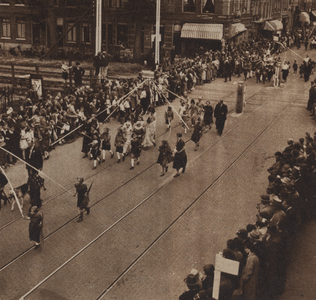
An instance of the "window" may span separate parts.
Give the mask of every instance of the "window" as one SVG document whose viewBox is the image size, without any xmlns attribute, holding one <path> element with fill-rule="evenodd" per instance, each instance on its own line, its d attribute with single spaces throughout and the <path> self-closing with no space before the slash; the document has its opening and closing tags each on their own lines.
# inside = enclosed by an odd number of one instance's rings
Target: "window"
<svg viewBox="0 0 316 300">
<path fill-rule="evenodd" d="M 183 0 L 183 11 L 186 12 L 195 12 L 195 0 Z"/>
<path fill-rule="evenodd" d="M 0 4 L 6 5 L 10 5 L 10 0 L 0 0 Z"/>
<path fill-rule="evenodd" d="M 77 5 L 77 1 L 75 0 L 67 0 L 66 2 L 66 6 L 76 7 L 75 6 Z"/>
<path fill-rule="evenodd" d="M 112 24 L 108 24 L 108 44 L 111 45 L 113 44 L 113 26 Z M 105 44 L 106 42 L 106 25 L 104 22 L 102 25 L 102 43 Z"/>
<path fill-rule="evenodd" d="M 91 24 L 87 23 L 83 23 L 82 25 L 81 36 L 81 41 L 85 43 L 90 43 L 91 41 Z"/>
<path fill-rule="evenodd" d="M 1 31 L 1 37 L 4 38 L 11 38 L 11 32 L 10 19 L 5 19 L 4 17 L 1 21 L 2 30 Z"/>
<path fill-rule="evenodd" d="M 126 24 L 118 24 L 117 27 L 117 45 L 119 45 L 121 44 L 125 47 L 129 46 L 128 45 L 128 41 L 127 37 L 128 27 Z"/>
<path fill-rule="evenodd" d="M 26 39 L 26 25 L 25 18 L 18 18 L 16 19 L 17 31 L 17 38 L 20 39 Z"/>
<path fill-rule="evenodd" d="M 73 27 L 74 23 L 68 23 L 68 27 L 67 29 L 69 30 L 67 36 L 67 42 L 71 43 L 75 43 L 76 41 L 76 27 Z"/>
<path fill-rule="evenodd" d="M 202 10 L 203 13 L 215 13 L 215 9 L 214 0 L 201 0 Z"/>
</svg>

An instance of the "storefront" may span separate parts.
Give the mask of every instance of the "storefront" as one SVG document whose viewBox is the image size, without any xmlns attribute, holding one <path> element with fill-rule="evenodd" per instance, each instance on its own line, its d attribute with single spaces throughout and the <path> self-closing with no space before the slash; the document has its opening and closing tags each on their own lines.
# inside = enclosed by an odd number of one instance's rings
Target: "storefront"
<svg viewBox="0 0 316 300">
<path fill-rule="evenodd" d="M 195 53 L 203 52 L 210 50 L 221 50 L 221 41 L 223 38 L 223 24 L 211 24 L 189 23 L 185 23 L 182 28 L 180 37 L 181 39 L 181 54 L 188 56 L 195 56 Z"/>
<path fill-rule="evenodd" d="M 244 24 L 242 23 L 234 23 L 229 26 L 228 35 L 228 43 L 230 43 L 234 45 L 237 45 L 243 42 L 244 41 L 248 41 L 248 31 Z"/>
</svg>

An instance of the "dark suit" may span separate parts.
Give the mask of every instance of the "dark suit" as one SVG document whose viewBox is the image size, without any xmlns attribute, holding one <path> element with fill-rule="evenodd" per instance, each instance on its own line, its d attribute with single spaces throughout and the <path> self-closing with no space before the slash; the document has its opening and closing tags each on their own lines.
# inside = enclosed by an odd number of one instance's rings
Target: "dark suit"
<svg viewBox="0 0 316 300">
<path fill-rule="evenodd" d="M 36 170 L 35 169 L 41 169 L 43 168 L 43 158 L 41 152 L 41 150 L 37 147 L 32 148 L 28 148 L 26 151 L 26 162 L 35 168 L 34 170 L 33 168 L 32 168 L 28 165 L 26 165 L 27 170 L 33 169 L 33 173 L 38 173 L 38 171 Z"/>
<path fill-rule="evenodd" d="M 215 121 L 217 131 L 219 135 L 221 135 L 223 131 L 226 119 L 227 114 L 228 112 L 227 105 L 224 104 L 219 102 L 215 107 L 214 116 L 216 119 L 216 123 Z"/>
<path fill-rule="evenodd" d="M 76 67 L 73 67 L 72 72 L 74 75 L 75 87 L 80 87 L 82 84 L 82 76 L 84 75 L 85 71 L 84 69 L 78 66 L 74 66 Z"/>
</svg>

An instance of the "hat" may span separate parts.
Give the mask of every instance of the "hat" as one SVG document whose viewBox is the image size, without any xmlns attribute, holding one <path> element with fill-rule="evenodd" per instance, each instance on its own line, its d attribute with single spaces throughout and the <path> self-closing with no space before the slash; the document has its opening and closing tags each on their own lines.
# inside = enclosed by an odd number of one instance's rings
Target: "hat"
<svg viewBox="0 0 316 300">
<path fill-rule="evenodd" d="M 199 275 L 198 273 L 196 275 L 192 274 L 189 274 L 184 280 L 184 281 L 190 289 L 191 288 L 198 287 L 200 283 L 198 276 Z"/>
<path fill-rule="evenodd" d="M 262 195 L 261 196 L 261 202 L 262 204 L 266 204 L 270 203 L 270 196 L 266 194 Z"/>
<path fill-rule="evenodd" d="M 287 177 L 285 177 L 281 179 L 281 182 L 287 186 L 292 185 L 293 185 L 291 179 Z"/>
<path fill-rule="evenodd" d="M 262 200 L 270 200 L 270 196 L 266 194 L 264 194 L 260 196 Z"/>
<path fill-rule="evenodd" d="M 288 144 L 290 145 L 294 143 L 294 140 L 291 138 L 290 137 L 287 141 Z"/>
<path fill-rule="evenodd" d="M 213 274 L 215 269 L 213 264 L 207 264 L 203 266 L 203 270 L 206 275 L 211 275 Z"/>
<path fill-rule="evenodd" d="M 76 65 L 80 65 L 80 61 L 79 63 L 77 60 Z"/>
<path fill-rule="evenodd" d="M 260 241 L 260 235 L 258 231 L 256 230 L 252 230 L 249 235 L 250 239 L 253 241 Z"/>
<path fill-rule="evenodd" d="M 6 113 L 8 115 L 9 115 L 13 112 L 13 108 L 11 107 L 10 106 Z"/>
<path fill-rule="evenodd" d="M 236 235 L 245 239 L 247 238 L 248 234 L 247 230 L 245 229 L 241 229 L 239 230 L 238 230 L 236 234 L 238 234 Z"/>
<path fill-rule="evenodd" d="M 182 133 L 177 133 L 177 137 L 181 137 L 180 138 L 182 137 Z"/>
<path fill-rule="evenodd" d="M 282 200 L 276 195 L 275 194 L 272 198 L 273 202 L 272 200 L 272 204 L 275 206 L 279 206 L 282 205 Z"/>
</svg>

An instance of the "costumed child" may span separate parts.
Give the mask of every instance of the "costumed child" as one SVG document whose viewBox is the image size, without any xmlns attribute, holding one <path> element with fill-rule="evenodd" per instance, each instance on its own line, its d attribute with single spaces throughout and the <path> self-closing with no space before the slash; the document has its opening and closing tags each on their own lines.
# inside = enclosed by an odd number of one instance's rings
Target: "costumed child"
<svg viewBox="0 0 316 300">
<path fill-rule="evenodd" d="M 133 134 L 131 142 L 131 165 L 130 170 L 133 170 L 134 168 L 135 158 L 137 162 L 137 164 L 138 166 L 140 162 L 139 159 L 141 153 L 142 143 L 141 138 L 137 137 L 137 135 L 135 134 Z"/>
<path fill-rule="evenodd" d="M 171 121 L 173 120 L 174 116 L 172 109 L 171 105 L 170 107 L 169 105 L 165 113 L 165 118 L 167 126 L 167 130 L 169 130 L 171 126 Z"/>
<path fill-rule="evenodd" d="M 100 138 L 102 153 L 102 161 L 100 162 L 104 162 L 105 160 L 105 155 L 106 151 L 109 151 L 111 155 L 111 160 L 114 156 L 114 154 L 112 150 L 111 151 L 111 146 L 110 139 L 111 141 L 111 136 L 109 133 L 110 129 L 106 127 L 102 133 L 101 132 Z"/>
<path fill-rule="evenodd" d="M 93 162 L 93 169 L 96 169 L 97 164 L 97 160 L 100 165 L 101 162 L 99 157 L 100 155 L 100 141 L 97 135 L 94 134 L 93 136 L 93 140 L 90 144 L 90 152 L 94 161 Z"/>
</svg>

